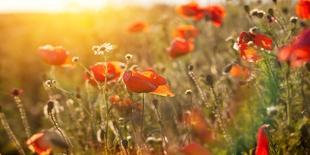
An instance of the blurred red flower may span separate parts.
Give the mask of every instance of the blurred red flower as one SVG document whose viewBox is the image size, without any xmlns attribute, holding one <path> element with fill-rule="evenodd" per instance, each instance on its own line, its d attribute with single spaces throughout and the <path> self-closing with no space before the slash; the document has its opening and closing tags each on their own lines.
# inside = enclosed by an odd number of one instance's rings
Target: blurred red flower
<svg viewBox="0 0 310 155">
<path fill-rule="evenodd" d="M 183 153 L 186 155 L 211 155 L 211 153 L 205 148 L 199 144 L 194 142 L 192 143 L 191 143 L 182 148 L 181 151 Z"/>
<path fill-rule="evenodd" d="M 197 108 L 193 108 L 193 109 L 186 111 L 183 115 L 183 120 L 185 124 L 191 126 L 194 133 L 198 135 L 201 140 L 205 142 L 209 142 L 215 139 L 215 134 L 211 129 L 211 127 L 204 118 L 204 116 L 201 110 Z"/>
<path fill-rule="evenodd" d="M 310 28 L 308 28 L 299 33 L 291 42 L 290 44 L 280 49 L 280 50 L 278 54 L 278 59 L 281 61 L 288 61 L 292 67 L 298 67 L 308 62 L 310 62 Z"/>
<path fill-rule="evenodd" d="M 50 65 L 60 66 L 67 65 L 71 64 L 71 59 L 67 50 L 60 46 L 44 45 L 46 46 L 43 46 L 39 47 L 39 55 L 43 60 L 45 62 Z"/>
<path fill-rule="evenodd" d="M 180 25 L 174 32 L 174 37 L 178 38 L 182 38 L 186 40 L 192 39 L 196 38 L 199 32 L 199 31 L 195 26 L 191 25 Z"/>
<path fill-rule="evenodd" d="M 198 20 L 202 19 L 204 15 L 204 11 L 203 10 L 198 4 L 198 3 L 191 1 L 193 2 L 190 2 L 186 4 L 181 5 L 176 8 L 177 13 L 178 13 L 182 16 L 194 19 L 194 20 Z"/>
<path fill-rule="evenodd" d="M 142 21 L 137 21 L 133 23 L 131 23 L 128 27 L 128 32 L 134 33 L 145 32 L 147 30 L 148 26 L 148 24 L 146 22 Z"/>
<path fill-rule="evenodd" d="M 123 76 L 123 80 L 128 90 L 133 92 L 140 93 L 150 93 L 162 96 L 174 96 L 169 87 L 165 78 L 161 76 L 151 69 L 142 72 L 138 71 L 129 71 L 131 70 L 125 71 L 125 72 Z"/>
<path fill-rule="evenodd" d="M 242 80 L 248 80 L 250 78 L 251 74 L 251 73 L 250 69 L 244 66 L 242 66 L 239 64 L 232 64 L 227 71 L 230 76 L 234 78 L 236 78 Z"/>
<path fill-rule="evenodd" d="M 194 47 L 194 44 L 190 41 L 184 40 L 186 39 L 178 38 L 174 38 L 174 41 L 173 39 L 170 45 L 171 46 L 167 48 L 167 50 L 171 57 L 174 58 L 185 55 L 193 51 Z"/>
<path fill-rule="evenodd" d="M 240 54 L 240 55 L 243 59 L 248 61 L 250 62 L 254 62 L 258 61 L 261 57 L 257 54 L 257 52 L 254 47 L 249 45 L 250 41 L 251 42 L 259 48 L 262 48 L 266 50 L 272 50 L 272 43 L 273 43 L 272 39 L 262 34 L 256 34 L 248 32 L 241 32 L 238 39 L 238 46 Z"/>
<path fill-rule="evenodd" d="M 111 62 L 101 63 L 101 62 L 91 66 L 89 68 L 90 73 L 93 74 L 94 78 L 95 79 L 92 79 L 90 74 L 88 73 L 86 73 L 86 80 L 88 80 L 91 84 L 96 85 L 97 82 L 102 83 L 100 82 L 105 82 L 105 78 L 108 80 L 106 81 L 116 80 L 118 79 L 124 70 L 124 68 L 125 64 L 121 62 L 115 61 L 109 61 Z M 106 70 L 107 68 L 107 72 Z"/>
<path fill-rule="evenodd" d="M 204 8 L 204 10 L 206 15 L 206 19 L 210 19 L 216 27 L 218 27 L 222 25 L 223 19 L 225 15 L 225 10 L 223 6 L 217 5 L 210 5 Z"/>
<path fill-rule="evenodd" d="M 50 146 L 49 141 L 43 132 L 38 132 L 40 133 L 37 133 L 30 137 L 26 142 L 26 145 L 27 143 L 29 149 L 34 152 L 35 152 L 40 155 L 48 155 L 50 154 L 52 150 Z"/>
<path fill-rule="evenodd" d="M 295 8 L 297 16 L 301 18 L 302 19 L 310 19 L 310 0 L 299 0 L 297 3 Z"/>
<path fill-rule="evenodd" d="M 269 142 L 267 133 L 266 128 L 270 125 L 263 124 L 265 125 L 263 125 L 258 129 L 257 138 L 257 143 L 255 155 L 269 155 Z"/>
</svg>

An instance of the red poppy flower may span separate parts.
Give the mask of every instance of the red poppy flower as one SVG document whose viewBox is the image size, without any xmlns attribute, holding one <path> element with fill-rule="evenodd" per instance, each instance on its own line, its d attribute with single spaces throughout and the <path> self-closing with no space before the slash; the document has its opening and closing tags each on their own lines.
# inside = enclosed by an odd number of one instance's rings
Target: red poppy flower
<svg viewBox="0 0 310 155">
<path fill-rule="evenodd" d="M 310 19 L 310 0 L 299 0 L 297 3 L 295 8 L 297 16 L 301 18 L 302 19 Z"/>
<path fill-rule="evenodd" d="M 223 6 L 217 5 L 210 5 L 205 8 L 204 9 L 207 19 L 210 19 L 216 27 L 218 27 L 222 25 L 224 16 L 225 16 L 225 10 Z"/>
<path fill-rule="evenodd" d="M 193 51 L 194 47 L 194 44 L 190 41 L 184 40 L 186 39 L 179 38 L 175 38 L 171 43 L 169 48 L 167 48 L 167 50 L 171 57 L 174 58 L 185 55 Z"/>
<path fill-rule="evenodd" d="M 254 47 L 249 45 L 249 42 L 253 42 L 258 48 L 262 48 L 266 50 L 272 50 L 272 39 L 262 34 L 255 34 L 247 32 L 241 32 L 239 37 L 238 40 L 238 47 L 240 54 L 240 55 L 243 59 L 248 61 L 250 62 L 254 62 L 258 61 L 261 57 L 257 54 L 257 52 Z"/>
<path fill-rule="evenodd" d="M 256 151 L 255 155 L 269 155 L 269 143 L 268 136 L 266 130 L 266 128 L 270 125 L 263 124 L 265 125 L 263 125 L 258 129 L 257 138 L 257 142 Z"/>
<path fill-rule="evenodd" d="M 290 62 L 291 66 L 294 67 L 298 67 L 308 62 L 310 62 L 310 28 L 308 28 L 303 31 L 296 36 L 289 45 L 286 46 L 281 49 L 280 50 L 278 54 L 278 59 L 281 61 L 286 61 Z"/>
<path fill-rule="evenodd" d="M 142 21 L 138 21 L 136 22 L 135 22 L 129 25 L 128 28 L 128 32 L 135 33 L 144 32 L 146 31 L 148 26 L 146 22 Z"/>
<path fill-rule="evenodd" d="M 150 93 L 163 96 L 174 96 L 169 87 L 165 78 L 159 75 L 154 71 L 151 69 L 142 72 L 138 71 L 125 71 L 125 72 L 123 76 L 123 80 L 128 90 L 132 92 L 141 93 Z"/>
<path fill-rule="evenodd" d="M 39 48 L 39 55 L 43 60 L 45 62 L 50 65 L 60 66 L 67 65 L 71 63 L 71 59 L 67 50 L 60 46 L 56 46 L 46 45 Z"/>
<path fill-rule="evenodd" d="M 250 69 L 244 66 L 239 65 L 241 64 L 233 63 L 235 64 L 231 64 L 227 66 L 226 65 L 225 72 L 226 73 L 228 74 L 233 78 L 239 79 L 245 81 L 249 79 L 250 79 L 251 75 L 251 73 Z"/>
<path fill-rule="evenodd" d="M 203 9 L 198 5 L 199 4 L 195 2 L 191 2 L 186 4 L 181 5 L 176 8 L 177 13 L 178 13 L 182 16 L 195 19 L 195 20 L 199 20 L 203 18 L 204 14 Z"/>
<path fill-rule="evenodd" d="M 88 72 L 86 75 L 86 80 L 88 80 L 91 84 L 95 85 L 97 81 L 98 82 L 105 82 L 105 78 L 109 81 L 118 79 L 124 70 L 124 68 L 125 64 L 121 62 L 115 61 L 109 61 L 111 62 L 101 63 L 97 63 L 94 65 L 90 66 L 89 71 L 93 74 L 95 79 L 92 79 Z M 104 70 L 108 69 L 107 70 L 107 71 Z"/>
<path fill-rule="evenodd" d="M 191 143 L 182 148 L 181 151 L 183 153 L 186 155 L 211 155 L 211 153 L 205 148 L 199 144 L 194 142 L 192 143 Z"/>
<path fill-rule="evenodd" d="M 40 155 L 49 155 L 51 153 L 52 149 L 51 149 L 49 141 L 43 132 L 40 132 L 35 134 L 27 140 L 26 143 L 27 144 L 29 149 L 34 152 L 38 153 Z"/>
<path fill-rule="evenodd" d="M 192 108 L 194 109 L 185 112 L 183 116 L 183 120 L 185 124 L 191 126 L 194 133 L 195 133 L 205 142 L 209 142 L 215 139 L 214 135 L 215 136 L 214 132 L 212 131 L 210 126 L 204 118 L 204 116 L 202 112 L 197 108 Z"/>
<path fill-rule="evenodd" d="M 180 26 L 175 30 L 174 35 L 176 37 L 182 38 L 186 40 L 193 39 L 198 36 L 199 30 L 197 28 L 192 25 L 182 25 Z"/>
</svg>

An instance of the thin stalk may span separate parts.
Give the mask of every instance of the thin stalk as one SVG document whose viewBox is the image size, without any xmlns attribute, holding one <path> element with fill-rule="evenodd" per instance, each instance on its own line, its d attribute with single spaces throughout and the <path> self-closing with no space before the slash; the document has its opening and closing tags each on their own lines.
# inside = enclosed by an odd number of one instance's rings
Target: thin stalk
<svg viewBox="0 0 310 155">
<path fill-rule="evenodd" d="M 26 155 L 21 145 L 16 137 L 13 132 L 9 125 L 5 116 L 4 113 L 3 114 L 0 110 L 0 120 L 2 125 L 9 137 L 10 141 L 14 143 L 16 147 L 18 152 L 20 153 L 18 154 L 25 155 Z"/>
<path fill-rule="evenodd" d="M 287 94 L 286 108 L 287 116 L 287 124 L 290 125 L 291 121 L 291 115 L 290 117 L 291 113 L 291 99 L 290 86 L 289 82 L 290 72 L 290 68 L 289 65 L 286 73 L 286 78 Z"/>
<path fill-rule="evenodd" d="M 27 118 L 25 110 L 21 102 L 21 99 L 17 96 L 15 96 L 14 99 L 14 101 L 16 104 L 20 113 L 21 118 L 22 122 L 23 125 L 26 132 L 27 138 L 30 138 L 31 134 L 31 132 L 29 124 L 27 120 Z"/>
<path fill-rule="evenodd" d="M 144 102 L 145 98 L 144 100 L 145 95 L 146 94 L 142 93 L 142 114 L 141 127 L 141 132 L 143 133 L 144 128 L 143 130 L 144 126 L 144 118 L 145 104 L 145 100 Z"/>
</svg>

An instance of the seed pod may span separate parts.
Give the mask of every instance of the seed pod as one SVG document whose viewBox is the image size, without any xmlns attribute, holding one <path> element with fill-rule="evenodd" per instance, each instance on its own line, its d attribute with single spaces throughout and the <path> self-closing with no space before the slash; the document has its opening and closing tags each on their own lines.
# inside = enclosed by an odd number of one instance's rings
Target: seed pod
<svg viewBox="0 0 310 155">
<path fill-rule="evenodd" d="M 47 106 L 47 112 L 50 114 L 54 108 L 54 103 L 55 105 L 54 101 L 50 100 L 49 100 L 47 104 L 48 108 Z"/>
<path fill-rule="evenodd" d="M 251 13 L 250 12 L 250 8 L 249 5 L 244 5 L 244 9 L 247 14 Z"/>
<path fill-rule="evenodd" d="M 274 10 L 271 8 L 268 9 L 268 14 L 272 16 L 274 16 Z"/>
<path fill-rule="evenodd" d="M 133 57 L 133 55 L 131 54 L 126 54 L 125 57 L 126 60 L 128 61 L 132 59 Z"/>
<path fill-rule="evenodd" d="M 304 21 L 300 21 L 300 26 L 305 28 L 306 26 L 307 28 L 307 25 Z"/>
<path fill-rule="evenodd" d="M 214 80 L 212 76 L 213 75 L 208 74 L 206 77 L 205 83 L 210 86 L 213 87 L 214 81 Z"/>
<path fill-rule="evenodd" d="M 290 18 L 290 22 L 294 24 L 296 24 L 298 20 L 298 17 L 294 16 L 293 16 Z"/>
<path fill-rule="evenodd" d="M 11 92 L 11 94 L 13 97 L 20 96 L 23 92 L 23 90 L 18 88 L 14 88 Z"/>
<path fill-rule="evenodd" d="M 288 8 L 284 7 L 283 6 L 282 11 L 285 15 L 287 15 L 289 11 Z"/>
<path fill-rule="evenodd" d="M 193 65 L 188 65 L 188 71 L 193 71 L 194 67 Z"/>
</svg>

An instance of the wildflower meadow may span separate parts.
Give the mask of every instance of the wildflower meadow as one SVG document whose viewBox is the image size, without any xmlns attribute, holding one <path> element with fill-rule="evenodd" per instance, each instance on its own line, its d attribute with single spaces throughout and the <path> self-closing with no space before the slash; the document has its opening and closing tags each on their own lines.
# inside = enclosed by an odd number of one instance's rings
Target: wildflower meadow
<svg viewBox="0 0 310 155">
<path fill-rule="evenodd" d="M 159 2 L 145 6 L 131 4 L 125 6 L 111 5 L 95 10 L 90 9 L 52 12 L 0 12 L 0 155 L 58 155 L 248 155 L 310 155 L 310 27 L 310 0 L 255 0 L 199 1 L 188 0 L 169 4 Z"/>
</svg>

